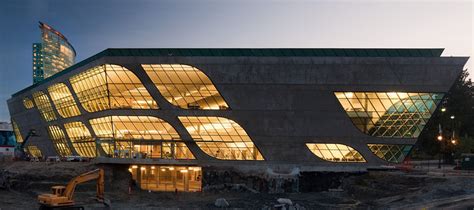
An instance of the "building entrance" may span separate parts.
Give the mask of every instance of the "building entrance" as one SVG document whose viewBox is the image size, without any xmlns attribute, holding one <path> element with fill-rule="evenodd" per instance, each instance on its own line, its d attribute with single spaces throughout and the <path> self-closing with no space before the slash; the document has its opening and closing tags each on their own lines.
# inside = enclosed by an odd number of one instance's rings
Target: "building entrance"
<svg viewBox="0 0 474 210">
<path fill-rule="evenodd" d="M 201 191 L 202 181 L 202 172 L 201 167 L 177 166 L 167 166 L 145 165 L 132 165 L 128 170 L 132 173 L 132 177 L 140 188 L 144 190 L 161 191 L 173 191 L 196 192 Z"/>
</svg>

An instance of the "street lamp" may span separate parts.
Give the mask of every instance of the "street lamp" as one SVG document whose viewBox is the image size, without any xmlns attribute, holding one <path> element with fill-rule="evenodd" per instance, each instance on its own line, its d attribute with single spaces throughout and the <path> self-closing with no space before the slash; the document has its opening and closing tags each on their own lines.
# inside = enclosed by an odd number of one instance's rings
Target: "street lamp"
<svg viewBox="0 0 474 210">
<path fill-rule="evenodd" d="M 445 112 L 446 110 L 446 108 L 444 106 L 442 109 L 441 107 L 441 112 Z"/>
<path fill-rule="evenodd" d="M 451 114 L 450 119 L 454 120 L 456 118 L 454 117 L 456 116 L 452 115 Z"/>
<path fill-rule="evenodd" d="M 443 139 L 443 136 L 441 134 L 437 136 L 437 140 L 440 141 L 444 140 Z"/>
</svg>

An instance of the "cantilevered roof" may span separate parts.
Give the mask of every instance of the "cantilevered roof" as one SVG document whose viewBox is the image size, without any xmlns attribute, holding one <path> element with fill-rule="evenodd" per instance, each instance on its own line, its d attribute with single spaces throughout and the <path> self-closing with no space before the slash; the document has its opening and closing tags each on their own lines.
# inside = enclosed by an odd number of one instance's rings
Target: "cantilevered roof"
<svg viewBox="0 0 474 210">
<path fill-rule="evenodd" d="M 12 95 L 16 96 L 28 90 L 38 86 L 53 79 L 73 70 L 102 57 L 112 56 L 181 56 L 228 57 L 440 57 L 444 49 L 442 48 L 110 48 L 71 66 L 64 70 L 51 76 L 40 82 L 26 88 Z"/>
</svg>

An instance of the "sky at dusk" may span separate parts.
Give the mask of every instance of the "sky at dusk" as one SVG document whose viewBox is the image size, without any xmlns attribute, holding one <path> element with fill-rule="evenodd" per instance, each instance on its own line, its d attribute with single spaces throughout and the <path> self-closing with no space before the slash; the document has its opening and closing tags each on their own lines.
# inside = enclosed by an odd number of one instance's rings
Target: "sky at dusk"
<svg viewBox="0 0 474 210">
<path fill-rule="evenodd" d="M 0 121 L 10 121 L 6 101 L 14 93 L 32 84 L 32 43 L 40 41 L 39 21 L 47 23 L 65 35 L 77 51 L 76 63 L 107 48 L 274 48 L 445 48 L 444 56 L 470 56 L 474 55 L 473 38 L 473 1 L 469 0 L 332 0 L 320 1 L 272 0 L 264 1 L 248 0 L 242 1 L 208 0 L 197 1 L 173 0 L 165 1 L 151 0 L 0 0 Z M 469 61 L 465 68 L 469 68 L 471 78 L 474 78 L 474 61 Z"/>
</svg>

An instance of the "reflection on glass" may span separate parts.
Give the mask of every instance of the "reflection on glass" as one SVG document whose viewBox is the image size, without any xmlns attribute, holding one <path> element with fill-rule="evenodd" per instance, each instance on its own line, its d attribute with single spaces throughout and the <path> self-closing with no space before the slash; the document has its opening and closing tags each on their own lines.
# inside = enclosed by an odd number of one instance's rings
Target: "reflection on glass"
<svg viewBox="0 0 474 210">
<path fill-rule="evenodd" d="M 123 158 L 151 158 L 174 159 L 196 159 L 183 141 L 182 143 L 179 135 L 171 125 L 163 120 L 155 117 L 147 116 L 109 116 L 90 120 L 91 125 L 97 137 L 101 138 L 101 145 L 107 154 L 114 157 Z"/>
<path fill-rule="evenodd" d="M 226 118 L 220 117 L 204 117 L 180 116 L 179 119 L 197 144 L 205 153 L 212 157 L 224 160 L 263 160 L 263 157 L 243 128 L 235 122 Z"/>
<path fill-rule="evenodd" d="M 23 100 L 23 103 L 26 109 L 30 109 L 34 107 L 33 101 L 27 97 L 26 96 Z"/>
<path fill-rule="evenodd" d="M 117 65 L 106 64 L 99 66 L 93 68 L 72 77 L 71 77 L 70 81 L 75 93 L 77 94 L 78 98 L 84 109 L 90 112 L 100 111 L 110 109 L 157 109 L 158 107 L 156 103 L 135 74 L 127 69 Z"/>
<path fill-rule="evenodd" d="M 387 92 L 335 92 L 335 94 L 347 114 L 358 129 L 367 134 L 379 137 L 406 138 L 417 138 L 423 129 L 426 123 L 436 109 L 437 104 L 441 101 L 443 94 L 435 93 L 421 93 Z"/>
<path fill-rule="evenodd" d="M 186 109 L 210 109 L 215 110 L 228 108 L 228 106 L 211 81 L 202 71 L 194 67 L 188 65 L 174 64 L 142 64 L 142 66 L 148 75 L 154 83 L 162 95 L 171 103 L 176 106 Z"/>
<path fill-rule="evenodd" d="M 412 145 L 405 145 L 385 144 L 368 144 L 369 149 L 377 156 L 382 159 L 389 162 L 397 163 L 401 163 L 412 149 Z"/>
<path fill-rule="evenodd" d="M 48 87 L 48 91 L 55 106 L 59 114 L 64 118 L 76 116 L 80 115 L 80 112 L 75 102 L 71 93 L 66 85 L 62 83 L 57 83 Z"/>
<path fill-rule="evenodd" d="M 313 153 L 321 159 L 333 162 L 367 162 L 363 157 L 358 151 L 353 148 L 346 145 L 340 144 L 332 144 L 312 143 L 307 143 L 306 145 L 310 150 Z"/>
<path fill-rule="evenodd" d="M 56 126 L 48 126 L 48 132 L 49 136 L 58 155 L 62 157 L 67 156 L 71 156 L 72 154 L 70 147 L 68 145 L 66 137 L 63 131 L 60 127 Z"/>
<path fill-rule="evenodd" d="M 54 112 L 53 108 L 51 104 L 48 96 L 41 91 L 40 91 L 33 93 L 33 98 L 37 106 L 39 111 L 40 111 L 41 115 L 45 121 L 49 121 L 56 120 L 57 118 Z"/>
<path fill-rule="evenodd" d="M 77 153 L 81 156 L 86 157 L 96 157 L 96 144 L 89 131 L 85 125 L 81 122 L 72 122 L 64 124 L 65 129 L 68 136 L 71 141 L 72 145 Z"/>
</svg>

